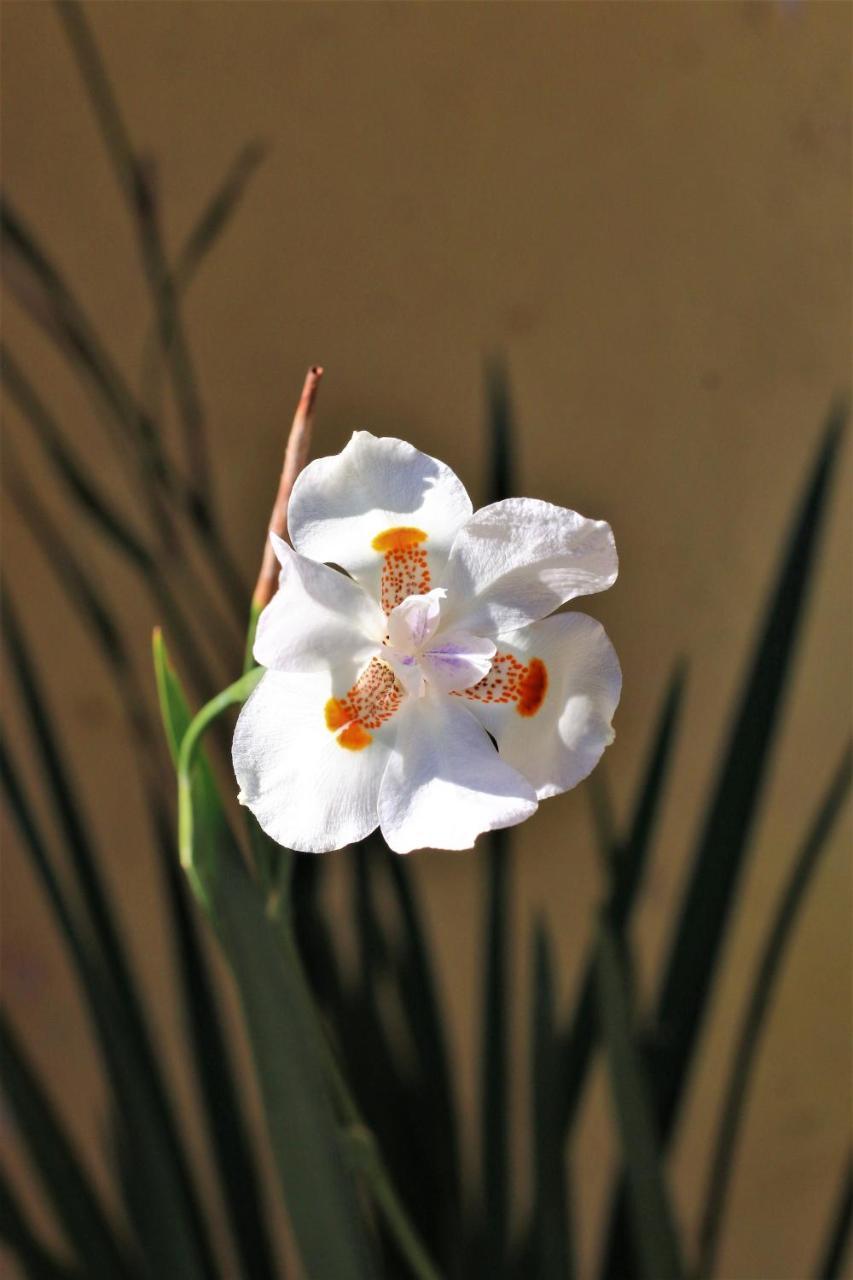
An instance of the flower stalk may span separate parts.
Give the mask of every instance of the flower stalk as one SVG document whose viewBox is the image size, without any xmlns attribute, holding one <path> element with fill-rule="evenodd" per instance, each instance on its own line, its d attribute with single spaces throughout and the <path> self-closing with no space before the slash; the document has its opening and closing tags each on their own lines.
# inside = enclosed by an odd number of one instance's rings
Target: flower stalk
<svg viewBox="0 0 853 1280">
<path fill-rule="evenodd" d="M 324 368 L 315 365 L 308 369 L 287 442 L 280 479 L 268 526 L 270 532 L 287 539 L 287 515 L 290 496 L 297 477 L 307 463 L 313 427 L 314 407 Z M 252 599 L 253 611 L 259 614 L 275 593 L 278 581 L 279 567 L 271 541 L 268 537 L 264 545 L 261 566 Z"/>
<path fill-rule="evenodd" d="M 287 539 L 287 515 L 290 496 L 297 477 L 307 463 L 312 436 L 314 408 L 320 381 L 323 375 L 323 367 L 315 365 L 308 370 L 288 437 L 279 483 L 268 525 L 269 532 Z M 259 572 L 251 601 L 243 668 L 244 672 L 250 670 L 254 664 L 253 649 L 258 620 L 262 611 L 272 598 L 278 583 L 279 567 L 271 541 L 268 536 L 264 544 Z"/>
</svg>

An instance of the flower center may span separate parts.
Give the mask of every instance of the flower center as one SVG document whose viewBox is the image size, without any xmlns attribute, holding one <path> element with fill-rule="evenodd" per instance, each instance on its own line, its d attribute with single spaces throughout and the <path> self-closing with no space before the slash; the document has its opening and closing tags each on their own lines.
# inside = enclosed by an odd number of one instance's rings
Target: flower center
<svg viewBox="0 0 853 1280">
<path fill-rule="evenodd" d="M 493 641 L 461 631 L 446 630 L 441 627 L 441 608 L 447 592 L 440 587 L 421 595 L 408 596 L 388 613 L 383 655 L 407 693 L 416 697 L 424 696 L 428 684 L 443 692 L 457 692 L 475 685 L 489 673 L 497 649 Z"/>
</svg>

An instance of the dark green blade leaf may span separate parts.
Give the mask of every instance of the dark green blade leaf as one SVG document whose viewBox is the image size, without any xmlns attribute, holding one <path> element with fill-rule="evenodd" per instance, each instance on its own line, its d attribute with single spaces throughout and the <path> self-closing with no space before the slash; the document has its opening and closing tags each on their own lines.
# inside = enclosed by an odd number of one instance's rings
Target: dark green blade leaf
<svg viewBox="0 0 853 1280">
<path fill-rule="evenodd" d="M 461 1263 L 461 1239 L 449 1196 L 446 1136 L 440 1131 L 434 1091 L 416 1039 L 400 1035 L 419 1021 L 409 1006 L 416 1000 L 409 974 L 409 951 L 405 935 L 401 940 L 379 910 L 378 875 L 395 856 L 377 835 L 350 852 L 354 876 L 354 906 L 358 927 L 361 981 L 338 1015 L 335 1027 L 349 1078 L 364 1119 L 373 1132 L 409 1218 L 447 1275 L 456 1274 Z M 406 1268 L 390 1232 L 383 1232 L 387 1270 L 396 1275 Z"/>
<path fill-rule="evenodd" d="M 417 1097 L 412 1086 L 410 1069 L 389 1031 L 384 1012 L 383 993 L 390 994 L 392 971 L 392 949 L 376 906 L 373 850 L 364 843 L 348 850 L 352 879 L 352 898 L 358 950 L 358 964 L 354 986 L 335 1028 L 345 1064 L 347 1079 L 351 1081 L 357 1104 L 394 1176 L 395 1185 L 418 1229 L 426 1239 L 430 1239 L 433 1207 L 429 1163 L 422 1146 Z M 383 1271 L 393 1274 L 406 1273 L 405 1263 L 386 1232 L 382 1232 Z"/>
<path fill-rule="evenodd" d="M 198 1225 L 191 1210 L 186 1211 L 180 1157 L 176 1160 L 169 1140 L 165 1141 L 160 1089 L 138 1047 L 138 1038 L 126 1006 L 117 1000 L 107 974 L 100 970 L 69 909 L 46 852 L 46 846 L 16 770 L 5 751 L 0 756 L 3 783 L 27 850 L 43 885 L 71 957 L 92 1022 L 112 1092 L 112 1102 L 128 1167 L 133 1168 L 137 1199 L 127 1205 L 135 1233 L 140 1262 L 149 1280 L 157 1280 L 164 1274 L 199 1278 L 214 1276 L 213 1266 L 197 1260 Z"/>
<path fill-rule="evenodd" d="M 684 667 L 679 663 L 670 678 L 633 808 L 633 815 L 628 834 L 610 858 L 614 879 L 609 902 L 610 918 L 620 933 L 626 926 L 646 868 L 653 834 L 662 802 L 682 708 L 685 683 Z M 573 1126 L 599 1035 L 596 1006 L 596 950 L 594 944 L 587 959 L 568 1028 L 560 1039 L 556 1112 L 556 1124 L 564 1144 Z M 526 1241 L 521 1258 L 529 1256 L 530 1245 Z"/>
<path fill-rule="evenodd" d="M 246 1280 L 274 1280 L 276 1273 L 272 1243 L 264 1214 L 263 1190 L 213 986 L 190 903 L 189 904 L 165 814 L 158 813 L 159 842 L 163 852 L 171 914 L 181 974 L 185 1013 L 192 1044 L 194 1068 L 204 1102 L 203 1114 L 238 1255 Z"/>
<path fill-rule="evenodd" d="M 174 267 L 174 286 L 180 293 L 188 288 L 203 262 L 215 245 L 236 211 L 257 168 L 267 153 L 267 147 L 262 141 L 255 139 L 240 150 L 221 183 L 203 210 L 181 249 Z"/>
<path fill-rule="evenodd" d="M 850 787 L 852 754 L 848 745 L 814 821 L 794 862 L 790 875 L 781 895 L 757 968 L 752 990 L 738 1035 L 726 1089 L 709 1178 L 708 1191 L 699 1240 L 698 1280 L 713 1274 L 717 1246 L 733 1164 L 736 1144 L 759 1044 L 775 987 L 799 912 Z"/>
<path fill-rule="evenodd" d="M 456 1274 L 461 1266 L 462 1228 L 461 1182 L 458 1143 L 458 1124 L 445 1029 L 430 952 L 410 874 L 404 859 L 394 853 L 381 841 L 381 861 L 390 879 L 403 928 L 399 978 L 402 1006 L 420 1070 L 419 1103 L 424 1115 L 424 1126 L 430 1138 L 432 1161 L 438 1180 L 434 1195 L 442 1200 L 443 1225 L 439 1251 L 450 1274 Z"/>
<path fill-rule="evenodd" d="M 109 439 L 132 484 L 140 490 L 146 502 L 154 531 L 169 545 L 174 533 L 173 521 L 162 490 L 180 487 L 161 449 L 155 424 L 142 412 L 120 370 L 106 350 L 82 308 L 22 217 L 5 196 L 0 203 L 0 231 L 4 253 L 4 277 L 20 305 L 57 345 L 94 396 L 95 402 L 106 410 L 103 421 L 109 430 Z"/>
<path fill-rule="evenodd" d="M 93 933 L 102 952 L 107 968 L 114 973 L 119 987 L 129 992 L 132 982 L 114 914 L 103 887 L 92 852 L 93 844 L 84 822 L 73 784 L 67 775 L 54 735 L 38 679 L 17 616 L 6 591 L 3 595 L 4 632 L 17 682 L 52 803 L 58 817 Z"/>
<path fill-rule="evenodd" d="M 162 804 L 156 748 L 145 702 L 122 637 L 97 587 L 26 485 L 21 495 L 61 586 L 93 632 L 129 720 L 164 877 L 181 978 L 184 1003 L 196 1073 L 205 1105 L 203 1112 L 216 1161 L 226 1207 L 245 1275 L 253 1280 L 271 1280 L 275 1272 L 272 1247 L 262 1212 L 262 1193 L 211 982 L 175 853 L 171 824 Z"/>
<path fill-rule="evenodd" d="M 206 697 L 213 688 L 207 662 L 196 643 L 192 629 L 185 619 L 183 606 L 179 604 L 170 588 L 160 560 L 114 505 L 91 482 L 82 463 L 68 445 L 58 424 L 8 349 L 0 346 L 0 365 L 4 386 L 39 441 L 63 488 L 101 536 L 132 565 L 141 578 L 183 650 L 189 668 L 200 673 L 199 683 Z M 191 596 L 190 611 L 198 614 L 198 625 L 215 637 L 224 655 L 233 652 L 233 637 L 223 631 L 222 620 L 210 601 L 206 587 L 199 579 L 186 577 L 181 595 Z M 40 506 L 33 491 L 19 475 L 13 480 L 17 494 L 24 494 L 27 507 L 31 510 Z M 51 522 L 42 513 L 36 522 L 43 527 Z M 45 550 L 55 555 L 55 542 Z M 7 439 L 6 448 L 10 451 L 11 441 Z M 8 465 L 5 478 L 10 482 Z"/>
<path fill-rule="evenodd" d="M 848 1158 L 843 1175 L 840 1193 L 832 1217 L 826 1242 L 821 1254 L 818 1267 L 815 1273 L 817 1280 L 841 1280 L 843 1267 L 853 1224 L 853 1158 Z"/>
<path fill-rule="evenodd" d="M 647 763 L 634 805 L 632 822 L 627 836 L 615 859 L 616 877 L 609 904 L 610 916 L 615 928 L 621 932 L 625 927 L 642 881 L 649 855 L 652 837 L 664 794 L 664 786 L 671 761 L 684 696 L 684 669 L 679 664 L 671 677 L 660 713 Z M 598 1036 L 595 987 L 595 953 L 587 961 L 571 1021 L 562 1043 L 558 1125 L 564 1140 L 574 1121 Z"/>
<path fill-rule="evenodd" d="M 489 433 L 487 446 L 489 461 L 488 490 L 489 502 L 497 502 L 514 496 L 514 452 L 515 432 L 507 368 L 502 356 L 493 356 L 486 366 L 486 387 Z"/>
<path fill-rule="evenodd" d="M 584 789 L 588 798 L 593 821 L 596 842 L 603 871 L 609 881 L 618 874 L 619 841 L 616 834 L 616 827 L 610 790 L 607 780 L 606 763 L 602 759 L 586 781 Z"/>
<path fill-rule="evenodd" d="M 509 1180 L 508 1123 L 509 1102 L 507 1041 L 509 1016 L 507 971 L 508 961 L 508 881 L 511 852 L 509 832 L 502 830 L 491 833 L 486 865 L 488 878 L 484 961 L 481 1060 L 481 1113 L 480 1120 L 484 1218 L 483 1227 L 483 1270 L 496 1280 L 506 1274 L 508 1264 Z M 488 478 L 489 500 L 493 502 L 510 497 L 513 491 L 513 444 L 515 434 L 507 371 L 502 358 L 494 357 L 486 368 L 489 473 Z"/>
<path fill-rule="evenodd" d="M 558 1042 L 556 1034 L 554 977 L 550 944 L 544 923 L 539 921 L 534 936 L 531 1045 L 532 1049 L 532 1079 L 534 1198 L 532 1240 L 533 1272 L 538 1280 L 569 1280 L 576 1274 L 570 1246 L 570 1222 L 563 1136 L 555 1123 L 558 1103 Z"/>
<path fill-rule="evenodd" d="M 781 714 L 789 675 L 802 620 L 846 412 L 844 405 L 833 408 L 794 520 L 735 713 L 729 739 L 705 815 L 684 900 L 662 980 L 651 1053 L 656 1113 L 662 1142 L 666 1145 L 674 1129 L 741 873 L 743 869 Z M 634 1275 L 623 1197 L 617 1196 L 604 1273 L 613 1280 L 629 1280 Z"/>
<path fill-rule="evenodd" d="M 600 1021 L 610 1069 L 611 1085 L 627 1175 L 629 1200 L 641 1274 L 645 1280 L 677 1280 L 683 1273 L 676 1234 L 665 1184 L 662 1156 L 657 1134 L 654 1107 L 645 1070 L 645 1062 L 634 1037 L 626 977 L 619 945 L 613 926 L 604 914 L 600 929 L 596 973 Z"/>
<path fill-rule="evenodd" d="M 66 489 L 108 542 L 114 545 L 137 566 L 150 573 L 153 569 L 153 558 L 143 542 L 105 495 L 99 493 L 86 474 L 84 467 L 67 444 L 56 423 L 15 358 L 5 345 L 0 345 L 0 369 L 5 387 L 37 436 L 41 445 Z"/>
<path fill-rule="evenodd" d="M 488 879 L 484 966 L 483 1010 L 481 1056 L 481 1147 L 484 1206 L 484 1272 L 497 1280 L 506 1273 L 507 1264 L 509 1201 L 508 1133 L 509 1121 L 508 1050 L 508 888 L 510 851 L 508 834 L 501 830 L 493 832 L 485 866 Z"/>
<path fill-rule="evenodd" d="M 188 473 L 186 492 L 188 513 L 205 542 L 208 553 L 231 600 L 236 616 L 243 620 L 249 594 L 220 534 L 214 516 L 204 409 L 181 313 L 180 297 L 166 256 L 154 193 L 135 152 L 106 68 L 83 8 L 76 0 L 60 0 L 57 8 L 119 184 L 126 201 L 137 234 L 142 264 L 155 312 L 163 354 L 167 363 L 184 438 Z"/>
<path fill-rule="evenodd" d="M 736 714 L 730 738 L 706 816 L 662 986 L 657 1021 L 665 1047 L 656 1056 L 656 1089 L 663 1132 L 668 1132 L 675 1119 L 696 1038 L 701 1022 L 758 806 L 783 705 L 783 699 L 802 618 L 844 418 L 841 408 L 834 410 L 791 533 Z"/>
<path fill-rule="evenodd" d="M 140 493 L 145 502 L 153 531 L 166 551 L 174 554 L 178 545 L 173 502 L 189 513 L 203 552 L 231 597 L 239 626 L 244 620 L 247 594 L 217 528 L 167 456 L 156 422 L 137 398 L 97 335 L 95 328 L 26 223 L 5 197 L 0 203 L 0 230 L 4 252 L 4 276 L 19 303 L 57 345 L 94 399 L 95 406 L 106 412 L 97 416 L 109 430 L 109 439 L 134 491 Z"/>
<path fill-rule="evenodd" d="M 171 1104 L 117 922 L 101 881 L 93 845 L 60 753 L 37 676 L 9 599 L 4 595 L 5 636 L 49 794 L 56 811 L 70 856 L 80 902 L 85 910 L 87 930 L 96 946 L 93 959 L 78 953 L 74 954 L 117 1097 L 117 1107 L 133 1128 L 134 1156 L 170 1210 L 155 1219 L 164 1231 L 171 1225 L 174 1231 L 163 1243 L 175 1248 L 172 1258 L 208 1277 L 216 1274 L 207 1231 Z"/>
<path fill-rule="evenodd" d="M 83 1273 L 57 1260 L 37 1238 L 2 1169 L 0 1169 L 0 1238 L 17 1257 L 28 1280 L 83 1280 Z"/>
<path fill-rule="evenodd" d="M 32 862 L 64 938 L 75 956 L 83 956 L 86 949 L 77 924 L 66 901 L 64 892 L 55 873 L 42 835 L 35 820 L 32 807 L 26 795 L 19 773 L 6 749 L 5 743 L 0 740 L 0 777 L 8 804 L 21 834 L 25 849 Z"/>
<path fill-rule="evenodd" d="M 134 1271 L 101 1205 L 89 1178 L 45 1090 L 24 1053 L 6 1017 L 0 1011 L 0 1066 L 4 1089 L 18 1128 L 45 1192 L 72 1248 L 91 1276 L 110 1280 L 133 1276 Z"/>
<path fill-rule="evenodd" d="M 188 709 L 160 641 L 158 683 L 171 742 L 180 742 L 179 777 L 184 796 L 188 787 L 193 809 L 192 822 L 182 813 L 182 857 L 201 902 L 215 928 L 237 983 L 265 1108 L 270 1140 L 284 1195 L 306 1271 L 315 1280 L 357 1280 L 372 1273 L 351 1178 L 346 1170 L 324 1082 L 325 1069 L 317 1022 L 301 977 L 295 950 L 287 952 L 269 920 L 261 893 L 251 880 L 239 852 L 219 822 L 218 807 L 206 791 L 203 757 L 193 753 L 204 721 L 197 718 L 190 727 Z M 231 701 L 239 701 L 250 686 L 244 679 Z M 216 848 L 199 849 L 199 840 L 217 840 Z"/>
<path fill-rule="evenodd" d="M 56 7 L 66 33 L 108 154 L 129 209 L 138 238 L 143 267 L 152 296 L 164 354 L 168 360 L 178 407 L 185 434 L 194 503 L 197 511 L 207 511 L 209 483 L 207 452 L 204 437 L 204 415 L 182 322 L 172 275 L 165 257 L 153 194 L 127 132 L 107 71 L 83 8 L 74 0 L 61 0 Z"/>
</svg>

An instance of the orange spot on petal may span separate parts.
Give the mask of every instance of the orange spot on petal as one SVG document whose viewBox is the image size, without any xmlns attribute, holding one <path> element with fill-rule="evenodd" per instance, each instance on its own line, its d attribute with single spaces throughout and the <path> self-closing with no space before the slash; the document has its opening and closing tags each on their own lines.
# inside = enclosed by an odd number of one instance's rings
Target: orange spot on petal
<svg viewBox="0 0 853 1280">
<path fill-rule="evenodd" d="M 374 537 L 371 544 L 374 549 L 382 553 L 403 549 L 417 545 L 427 540 L 428 535 L 418 528 L 401 526 L 388 529 Z"/>
<path fill-rule="evenodd" d="M 339 735 L 337 741 L 340 746 L 349 750 L 358 751 L 370 745 L 373 736 L 357 721 L 350 723 Z"/>
<path fill-rule="evenodd" d="M 327 702 L 325 708 L 325 720 L 328 729 L 334 731 L 344 726 L 352 720 L 352 713 L 339 699 L 332 697 Z"/>
<path fill-rule="evenodd" d="M 544 663 L 538 658 L 532 658 L 528 664 L 519 682 L 517 708 L 519 714 L 526 717 L 530 717 L 536 714 L 543 703 L 547 690 L 548 682 L 547 669 Z"/>
</svg>

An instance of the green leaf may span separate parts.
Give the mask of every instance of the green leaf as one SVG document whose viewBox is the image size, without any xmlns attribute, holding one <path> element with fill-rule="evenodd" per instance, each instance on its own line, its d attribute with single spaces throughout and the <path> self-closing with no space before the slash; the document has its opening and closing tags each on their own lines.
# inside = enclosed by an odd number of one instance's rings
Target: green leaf
<svg viewBox="0 0 853 1280">
<path fill-rule="evenodd" d="M 684 668 L 679 664 L 670 679 L 659 716 L 643 776 L 634 804 L 629 833 L 614 857 L 615 881 L 611 889 L 609 905 L 610 917 L 616 929 L 621 932 L 626 926 L 647 865 L 652 838 L 663 797 L 682 707 L 684 691 Z M 598 1036 L 595 985 L 595 949 L 587 960 L 571 1020 L 562 1044 L 557 1127 L 564 1140 L 574 1121 Z"/>
<path fill-rule="evenodd" d="M 490 502 L 497 502 L 515 496 L 514 473 L 514 444 L 516 435 L 506 363 L 502 356 L 496 354 L 488 362 L 486 368 L 486 389 L 489 431 L 487 448 L 489 457 L 488 492 Z"/>
<path fill-rule="evenodd" d="M 68 776 L 57 745 L 38 679 L 14 608 L 7 593 L 3 592 L 4 633 L 16 679 L 53 807 L 59 820 L 91 927 L 100 947 L 106 964 L 124 993 L 129 993 L 132 985 L 128 964 L 119 935 L 113 910 L 104 890 L 92 851 L 93 843 L 86 827 L 73 782 Z"/>
<path fill-rule="evenodd" d="M 138 238 L 142 262 L 157 318 L 163 351 L 168 360 L 177 404 L 185 434 L 194 500 L 203 507 L 207 503 L 208 467 L 203 431 L 204 415 L 184 333 L 170 270 L 166 261 L 152 188 L 146 180 L 145 170 L 134 150 L 106 69 L 83 8 L 74 0 L 61 0 L 55 7 L 65 31 L 120 188 L 125 197 Z"/>
<path fill-rule="evenodd" d="M 108 75 L 84 9 L 76 0 L 58 0 L 56 9 L 67 36 L 107 151 L 129 210 L 137 236 L 145 278 L 150 291 L 163 353 L 170 373 L 173 392 L 184 437 L 188 478 L 184 487 L 187 511 L 229 596 L 237 618 L 242 618 L 248 594 L 239 572 L 221 536 L 213 509 L 205 418 L 198 382 L 181 314 L 180 298 L 166 255 L 154 191 L 135 152 Z"/>
<path fill-rule="evenodd" d="M 45 780 L 71 856 L 78 898 L 85 911 L 85 929 L 78 932 L 69 913 L 53 895 L 51 900 L 77 968 L 115 1095 L 116 1105 L 133 1151 L 133 1158 L 147 1187 L 145 1203 L 151 1214 L 142 1239 L 149 1251 L 157 1249 L 158 1266 L 185 1267 L 188 1275 L 215 1276 L 216 1270 L 200 1205 L 118 925 L 100 879 L 94 848 L 59 750 L 41 689 L 10 601 L 4 598 L 5 635 Z M 19 816 L 26 806 L 26 820 L 21 825 L 25 839 L 38 831 L 19 786 Z M 44 877 L 43 840 L 25 846 Z M 89 955 L 89 938 L 95 946 Z"/>
<path fill-rule="evenodd" d="M 127 559 L 141 579 L 179 644 L 188 666 L 196 676 L 195 686 L 206 697 L 215 686 L 209 665 L 201 650 L 160 565 L 143 541 L 89 482 L 80 463 L 66 447 L 61 431 L 9 351 L 3 351 L 2 372 L 5 386 L 30 424 L 63 484 L 76 504 L 110 545 Z M 7 438 L 5 480 L 13 498 L 51 564 L 62 558 L 68 563 L 72 555 L 64 535 L 58 537 L 56 527 L 33 487 L 25 480 L 25 470 L 15 464 L 15 453 L 11 440 Z M 93 592 L 80 590 L 81 572 L 74 573 L 74 603 L 84 613 L 90 625 L 97 606 L 92 605 Z M 221 635 L 205 610 L 204 597 L 194 590 L 192 604 L 212 633 Z M 96 625 L 103 634 L 105 610 L 100 607 L 101 619 Z"/>
<path fill-rule="evenodd" d="M 508 886 L 510 850 L 508 833 L 500 829 L 492 833 L 485 867 L 487 878 L 487 906 L 484 965 L 481 1059 L 481 1147 L 484 1202 L 484 1269 L 496 1280 L 506 1273 L 509 1217 L 509 1165 L 508 1142 L 509 1116 L 508 1057 Z"/>
<path fill-rule="evenodd" d="M 461 1178 L 458 1141 L 458 1124 L 445 1027 L 430 950 L 409 868 L 404 859 L 394 853 L 381 841 L 381 862 L 390 880 L 402 926 L 399 984 L 403 1012 L 415 1049 L 416 1061 L 420 1069 L 419 1104 L 423 1111 L 425 1127 L 429 1135 L 436 1178 L 433 1195 L 442 1200 L 441 1254 L 451 1275 L 461 1264 L 462 1228 Z"/>
<path fill-rule="evenodd" d="M 271 1145 L 285 1199 L 306 1272 L 315 1280 L 357 1280 L 372 1273 L 350 1175 L 345 1166 L 325 1085 L 325 1063 L 318 1024 L 304 986 L 295 951 L 286 949 L 267 915 L 259 889 L 251 880 L 236 845 L 213 827 L 214 847 L 200 848 L 217 816 L 203 790 L 205 773 L 199 750 L 201 734 L 222 709 L 244 698 L 261 673 L 255 671 L 230 688 L 189 723 L 185 703 L 160 641 L 159 686 L 171 744 L 181 744 L 178 751 L 182 858 L 194 888 L 217 933 L 233 973 L 242 1004 L 266 1116 Z"/>
<path fill-rule="evenodd" d="M 589 801 L 598 852 L 603 870 L 608 880 L 618 875 L 619 868 L 617 862 L 620 851 L 606 770 L 606 763 L 602 759 L 585 782 L 584 790 Z"/>
<path fill-rule="evenodd" d="M 570 1245 L 570 1223 L 564 1145 L 556 1120 L 558 1101 L 558 1041 L 556 1033 L 553 964 L 549 940 L 544 922 L 539 920 L 534 935 L 531 1044 L 532 1054 L 531 1074 L 532 1084 L 534 1197 L 532 1243 L 533 1271 L 538 1280 L 569 1280 L 576 1273 Z"/>
<path fill-rule="evenodd" d="M 837 818 L 849 793 L 853 756 L 848 745 L 793 866 L 780 898 L 762 951 L 748 1004 L 740 1027 L 727 1083 L 708 1184 L 708 1191 L 699 1237 L 699 1260 L 696 1273 L 700 1280 L 713 1274 L 717 1246 L 733 1164 L 737 1139 L 764 1025 L 776 984 L 799 913 Z"/>
<path fill-rule="evenodd" d="M 197 768 L 198 745 L 206 729 L 228 708 L 243 703 L 265 674 L 262 668 L 254 668 L 212 699 L 193 719 L 183 735 L 178 756 L 178 834 L 181 863 L 201 903 L 210 915 L 213 905 L 206 897 L 218 879 L 220 857 L 239 856 L 227 831 L 220 803 L 208 769 L 203 763 Z"/>
<path fill-rule="evenodd" d="M 833 412 L 788 540 L 788 545 L 735 716 L 731 735 L 708 808 L 664 978 L 657 1017 L 666 1046 L 656 1059 L 658 1110 L 666 1133 L 675 1119 L 695 1041 L 705 1010 L 715 968 L 749 842 L 783 707 L 783 699 L 802 620 L 844 417 L 841 408 Z"/>
<path fill-rule="evenodd" d="M 611 1085 L 627 1174 L 629 1202 L 641 1273 L 645 1280 L 676 1280 L 683 1275 L 677 1239 L 664 1178 L 662 1156 L 657 1134 L 654 1108 L 642 1054 L 634 1039 L 627 982 L 616 934 L 605 913 L 602 918 L 598 942 L 597 979 L 599 1014 L 609 1064 Z"/>
<path fill-rule="evenodd" d="M 0 344 L 0 370 L 6 389 L 31 427 L 65 488 L 103 537 L 146 574 L 155 571 L 154 559 L 144 542 L 105 495 L 99 491 L 87 475 L 83 464 L 66 442 L 57 424 L 6 344 Z"/>
<path fill-rule="evenodd" d="M 484 1219 L 483 1228 L 484 1268 L 491 1277 L 500 1280 L 508 1268 L 509 1174 L 508 1129 L 509 1125 L 508 1042 L 509 1011 L 507 973 L 509 948 L 508 937 L 508 882 L 511 851 L 508 831 L 500 830 L 491 834 L 486 864 L 487 882 L 487 907 L 484 960 L 481 1059 L 481 1108 L 480 1121 Z M 503 359 L 496 355 L 486 367 L 489 472 L 488 477 L 489 501 L 507 499 L 513 492 L 513 445 L 515 432 L 507 371 Z"/>
<path fill-rule="evenodd" d="M 83 1274 L 55 1258 L 36 1236 L 4 1173 L 0 1169 L 0 1238 L 17 1257 L 29 1280 L 84 1280 Z"/>
<path fill-rule="evenodd" d="M 250 604 L 250 608 L 244 652 L 243 673 L 247 673 L 256 665 L 253 654 L 254 645 L 258 622 L 262 609 L 253 598 Z"/>
<path fill-rule="evenodd" d="M 97 587 L 26 484 L 21 494 L 35 534 L 50 552 L 49 563 L 64 591 L 94 635 L 104 661 L 114 679 L 136 749 L 142 784 L 164 874 L 186 1013 L 197 1076 L 205 1105 L 204 1116 L 216 1159 L 227 1210 L 246 1275 L 261 1280 L 273 1277 L 272 1248 L 262 1214 L 261 1191 L 205 958 L 198 937 L 185 885 L 175 859 L 171 828 L 159 790 L 159 768 L 147 707 L 123 638 Z"/>
<path fill-rule="evenodd" d="M 205 697 L 213 687 L 207 662 L 195 640 L 192 628 L 184 617 L 185 607 L 197 616 L 199 628 L 206 630 L 225 657 L 233 650 L 233 636 L 225 632 L 222 619 L 210 599 L 207 584 L 185 572 L 180 580 L 183 603 L 179 603 L 170 587 L 159 553 L 155 554 L 143 538 L 87 476 L 83 463 L 68 445 L 58 424 L 9 350 L 0 345 L 0 370 L 5 388 L 39 442 L 62 487 L 92 526 L 117 553 L 127 560 L 145 585 L 158 609 L 181 645 L 190 668 L 201 673 Z M 6 466 L 6 482 L 48 555 L 56 555 L 56 548 L 67 539 L 53 539 L 46 545 L 45 531 L 52 523 L 31 487 L 23 479 L 24 469 Z M 6 440 L 7 453 L 12 457 L 11 439 Z"/>
<path fill-rule="evenodd" d="M 169 545 L 174 545 L 174 521 L 162 491 L 176 488 L 176 480 L 163 453 L 155 424 L 141 410 L 120 370 L 100 340 L 91 321 L 21 215 L 5 196 L 0 203 L 0 231 L 4 253 L 4 277 L 19 304 L 56 344 L 93 396 L 96 404 L 107 412 L 100 419 L 108 430 L 110 442 L 135 491 L 139 490 L 146 503 L 153 531 Z"/>
<path fill-rule="evenodd" d="M 124 1247 L 120 1244 L 86 1172 L 44 1088 L 26 1057 L 6 1017 L 0 1011 L 0 1067 L 5 1093 L 39 1179 L 70 1245 L 93 1279 L 117 1280 L 135 1275 Z"/>
<path fill-rule="evenodd" d="M 44 887 L 74 965 L 109 1080 L 116 1126 L 120 1129 L 126 1165 L 133 1169 L 137 1199 L 126 1207 L 135 1230 L 138 1253 L 150 1280 L 161 1274 L 206 1277 L 216 1274 L 199 1239 L 200 1222 L 195 1216 L 191 1197 L 187 1197 L 182 1156 L 173 1154 L 175 1138 L 163 1117 L 162 1087 L 144 1053 L 139 1052 L 138 1030 L 130 1019 L 127 1006 L 117 1000 L 110 976 L 90 949 L 86 935 L 79 929 L 50 863 L 45 843 L 18 775 L 5 750 L 0 757 L 2 780 L 27 850 Z M 200 1267 L 196 1249 L 203 1261 Z"/>
<path fill-rule="evenodd" d="M 176 299 L 182 300 L 207 256 L 215 246 L 237 208 L 258 165 L 266 153 L 266 147 L 256 140 L 242 148 L 192 228 L 179 252 L 172 271 L 172 286 Z M 142 398 L 153 418 L 159 419 L 160 395 L 160 378 L 163 354 L 161 340 L 162 332 L 160 320 L 156 318 L 144 346 L 141 380 Z"/>
<path fill-rule="evenodd" d="M 183 291 L 188 288 L 207 256 L 215 246 L 244 196 L 249 183 L 267 152 L 267 144 L 256 138 L 241 148 L 221 183 L 202 211 L 180 251 L 173 272 L 176 290 Z"/>
<path fill-rule="evenodd" d="M 841 1280 L 844 1263 L 853 1224 L 853 1158 L 848 1157 L 843 1173 L 841 1188 L 833 1212 L 826 1241 L 821 1253 L 816 1273 L 817 1280 Z"/>
<path fill-rule="evenodd" d="M 834 406 L 792 524 L 749 669 L 735 711 L 732 726 L 703 822 L 682 907 L 664 973 L 656 1011 L 654 1039 L 650 1047 L 656 1113 L 662 1142 L 666 1145 L 674 1129 L 742 871 L 778 731 L 789 675 L 801 626 L 846 412 L 844 405 Z M 614 1280 L 631 1280 L 633 1272 L 623 1196 L 617 1194 L 604 1273 Z"/>
<path fill-rule="evenodd" d="M 239 1092 L 213 986 L 192 911 L 186 899 L 177 864 L 173 860 L 170 892 L 187 1019 L 191 1035 L 195 1070 L 204 1103 L 203 1112 L 217 1166 L 226 1209 L 246 1280 L 275 1280 L 274 1250 L 264 1215 L 263 1188 L 246 1123 L 244 1107 Z"/>
</svg>

